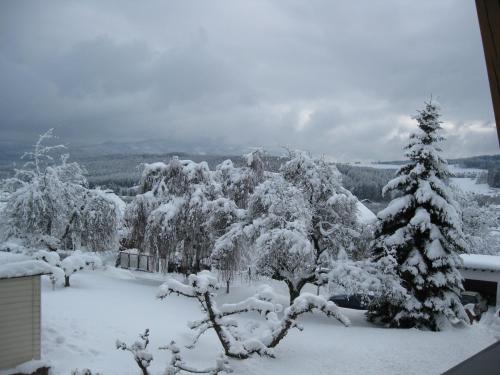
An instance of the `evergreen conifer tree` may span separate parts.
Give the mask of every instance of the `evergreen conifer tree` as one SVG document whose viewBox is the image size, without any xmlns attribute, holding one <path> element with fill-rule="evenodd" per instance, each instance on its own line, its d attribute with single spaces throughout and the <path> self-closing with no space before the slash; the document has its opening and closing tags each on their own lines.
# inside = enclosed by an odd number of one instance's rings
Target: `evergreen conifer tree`
<svg viewBox="0 0 500 375">
<path fill-rule="evenodd" d="M 406 295 L 402 294 L 382 297 L 371 304 L 368 315 L 370 320 L 382 322 L 394 327 L 413 327 L 440 330 L 449 322 L 466 321 L 466 315 L 459 298 L 462 288 L 462 278 L 457 268 L 462 263 L 458 254 L 466 251 L 467 246 L 464 240 L 461 220 L 457 205 L 446 183 L 449 173 L 446 161 L 440 157 L 437 144 L 444 139 L 440 134 L 441 126 L 439 107 L 430 100 L 416 117 L 418 123 L 419 131 L 411 136 L 405 155 L 409 159 L 409 163 L 400 168 L 396 177 L 384 187 L 383 194 L 396 193 L 397 197 L 391 201 L 387 208 L 378 213 L 378 222 L 372 249 L 374 260 L 397 279 L 406 291 Z"/>
</svg>

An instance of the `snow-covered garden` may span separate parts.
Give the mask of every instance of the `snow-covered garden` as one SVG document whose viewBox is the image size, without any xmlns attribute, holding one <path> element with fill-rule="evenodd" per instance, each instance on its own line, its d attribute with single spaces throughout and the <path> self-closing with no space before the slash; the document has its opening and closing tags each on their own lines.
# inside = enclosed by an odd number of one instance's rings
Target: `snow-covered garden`
<svg viewBox="0 0 500 375">
<path fill-rule="evenodd" d="M 88 368 L 103 374 L 130 375 L 140 373 L 131 355 L 115 349 L 115 341 L 119 339 L 127 343 L 133 343 L 146 328 L 150 329 L 150 352 L 154 358 L 151 367 L 152 374 L 161 374 L 170 361 L 170 352 L 158 349 L 174 340 L 178 343 L 187 362 L 199 368 L 211 367 L 222 348 L 214 333 L 209 332 L 201 338 L 195 349 L 189 350 L 182 347 L 191 343 L 193 334 L 187 325 L 188 321 L 198 320 L 203 316 L 197 303 L 189 299 L 173 296 L 163 301 L 155 298 L 163 279 L 140 272 L 130 272 L 109 267 L 105 270 L 85 271 L 74 275 L 71 288 L 52 290 L 49 278 L 43 280 L 42 346 L 43 357 L 51 361 L 58 374 L 68 374 L 75 368 Z M 403 369 L 406 374 L 438 374 L 494 342 L 492 327 L 486 319 L 469 327 L 454 328 L 438 333 L 413 329 L 406 330 L 381 328 L 367 322 L 363 311 L 341 309 L 351 322 L 349 327 L 318 313 L 305 315 L 298 320 L 304 331 L 292 330 L 274 352 L 276 358 L 256 357 L 244 361 L 229 360 L 234 372 L 238 374 L 359 374 L 400 374 Z M 271 284 L 281 295 L 283 305 L 287 302 L 287 291 L 285 285 L 267 280 L 249 285 L 245 282 L 233 286 L 229 295 L 220 294 L 218 303 L 239 301 L 254 294 L 262 284 Z M 257 313 L 248 313 L 244 318 L 261 319 Z"/>
<path fill-rule="evenodd" d="M 134 199 L 127 206 L 114 193 L 89 187 L 82 167 L 62 156 L 59 163 L 52 154 L 63 147 L 44 144 L 53 137 L 51 130 L 42 136 L 31 153 L 26 154 L 27 163 L 3 184 L 6 196 L 0 220 L 0 278 L 22 275 L 23 269 L 36 267 L 50 275 L 42 278 L 42 359 L 50 362 L 54 374 L 176 374 L 180 373 L 297 374 L 438 374 L 494 342 L 499 335 L 498 319 L 493 308 L 474 324 L 460 300 L 463 291 L 460 254 L 472 252 L 497 253 L 499 238 L 490 229 L 499 223 L 490 210 L 449 186 L 450 173 L 436 146 L 441 140 L 439 107 L 430 101 L 416 117 L 420 130 L 411 136 L 405 155 L 408 161 L 382 191 L 392 202 L 375 216 L 344 186 L 336 165 L 301 151 L 289 151 L 278 171 L 267 170 L 264 151 L 257 149 L 246 155 L 246 165 L 236 166 L 228 159 L 211 171 L 206 162 L 174 159 L 145 166 Z M 118 249 L 148 255 L 148 273 L 117 268 Z M 365 296 L 368 312 L 339 308 L 329 297 L 339 293 Z"/>
</svg>

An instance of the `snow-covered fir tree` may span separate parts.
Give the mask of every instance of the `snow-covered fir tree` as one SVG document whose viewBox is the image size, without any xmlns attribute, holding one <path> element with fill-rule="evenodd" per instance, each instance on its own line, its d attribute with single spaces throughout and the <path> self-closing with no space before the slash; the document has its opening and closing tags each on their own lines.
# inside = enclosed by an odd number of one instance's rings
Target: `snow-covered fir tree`
<svg viewBox="0 0 500 375">
<path fill-rule="evenodd" d="M 386 296 L 378 299 L 369 309 L 369 319 L 376 321 L 380 321 L 395 327 L 415 327 L 439 330 L 449 322 L 466 321 L 467 317 L 460 301 L 460 293 L 462 289 L 462 279 L 457 267 L 462 263 L 458 254 L 467 250 L 461 226 L 461 220 L 457 205 L 446 183 L 449 174 L 446 161 L 439 155 L 440 150 L 437 145 L 444 138 L 440 135 L 441 125 L 438 105 L 429 101 L 416 117 L 420 130 L 411 136 L 405 153 L 410 162 L 398 170 L 397 176 L 385 186 L 383 193 L 396 192 L 399 196 L 391 201 L 388 207 L 378 213 L 378 221 L 375 240 L 372 248 L 374 260 L 384 267 L 385 273 L 392 273 L 393 277 L 400 282 L 407 293 L 400 298 Z"/>
</svg>

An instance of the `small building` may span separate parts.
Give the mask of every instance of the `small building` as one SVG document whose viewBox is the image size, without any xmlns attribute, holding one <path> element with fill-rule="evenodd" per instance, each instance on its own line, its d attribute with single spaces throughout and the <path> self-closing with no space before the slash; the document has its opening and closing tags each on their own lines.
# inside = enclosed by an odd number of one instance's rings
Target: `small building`
<svg viewBox="0 0 500 375">
<path fill-rule="evenodd" d="M 463 266 L 460 271 L 464 279 L 464 289 L 472 291 L 476 291 L 480 293 L 488 299 L 488 303 L 493 306 L 500 306 L 500 256 L 469 254 L 462 254 Z"/>
<path fill-rule="evenodd" d="M 50 267 L 47 263 L 40 261 L 27 260 L 0 265 L 0 371 L 13 368 L 28 361 L 40 359 L 40 346 L 41 342 L 40 329 L 41 313 L 40 304 L 41 300 L 40 275 L 51 273 Z"/>
</svg>

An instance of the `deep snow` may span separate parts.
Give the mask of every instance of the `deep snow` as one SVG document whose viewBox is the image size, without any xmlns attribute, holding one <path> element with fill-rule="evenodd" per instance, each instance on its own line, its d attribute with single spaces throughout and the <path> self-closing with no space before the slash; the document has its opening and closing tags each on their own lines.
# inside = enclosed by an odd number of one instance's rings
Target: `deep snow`
<svg viewBox="0 0 500 375">
<path fill-rule="evenodd" d="M 190 342 L 191 333 L 186 324 L 188 320 L 198 319 L 202 316 L 196 303 L 183 297 L 171 296 L 161 302 L 155 298 L 159 286 L 164 280 L 161 276 L 112 268 L 106 270 L 84 271 L 73 274 L 71 288 L 57 288 L 54 292 L 47 276 L 42 279 L 42 358 L 52 362 L 56 374 L 69 374 L 73 368 L 89 368 L 107 375 L 118 375 L 138 374 L 138 369 L 129 353 L 114 349 L 116 338 L 131 344 L 146 327 L 151 330 L 151 352 L 154 358 L 151 368 L 153 374 L 161 374 L 170 358 L 169 352 L 157 350 L 159 346 L 167 344 L 174 338 L 181 346 Z M 471 327 L 457 328 L 438 333 L 420 331 L 415 329 L 405 330 L 379 328 L 366 322 L 362 312 L 342 309 L 352 322 L 352 326 L 346 328 L 335 320 L 318 315 L 308 315 L 299 319 L 304 328 L 304 332 L 292 331 L 277 348 L 275 359 L 257 357 L 244 361 L 230 360 L 236 374 L 267 374 L 271 375 L 336 374 L 438 374 L 494 342 L 494 337 L 489 325 L 479 323 Z M 203 367 L 211 366 L 215 357 L 222 349 L 211 331 L 202 338 L 194 350 L 183 349 L 183 354 L 191 364 Z M 234 302 L 250 296 L 258 287 L 259 283 L 250 286 L 244 283 L 237 287 L 232 287 L 230 295 L 220 294 L 219 302 Z M 285 284 L 271 282 L 279 292 L 285 294 Z M 288 300 L 284 294 L 283 301 Z"/>
</svg>

